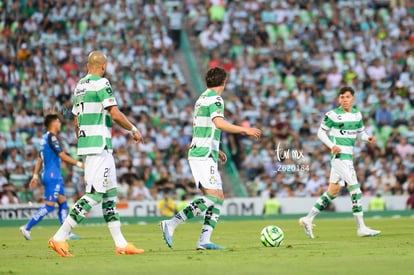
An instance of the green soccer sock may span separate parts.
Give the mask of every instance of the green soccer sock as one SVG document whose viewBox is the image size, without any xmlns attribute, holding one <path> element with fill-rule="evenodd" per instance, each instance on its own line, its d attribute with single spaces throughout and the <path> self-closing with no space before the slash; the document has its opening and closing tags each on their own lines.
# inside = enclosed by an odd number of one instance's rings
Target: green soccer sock
<svg viewBox="0 0 414 275">
<path fill-rule="evenodd" d="M 116 221 L 120 221 L 120 217 L 116 209 L 116 207 L 117 193 L 118 193 L 116 188 L 115 188 L 108 191 L 103 196 L 102 205 L 102 209 L 104 218 L 107 223 Z"/>
<path fill-rule="evenodd" d="M 219 219 L 220 213 L 221 208 L 223 204 L 223 200 L 218 200 L 214 205 L 207 208 L 204 219 L 204 223 L 201 232 L 199 243 L 201 244 L 210 243 L 211 234 L 215 227 Z"/>
<path fill-rule="evenodd" d="M 319 197 L 309 213 L 307 217 L 313 220 L 315 217 L 317 215 L 322 211 L 328 207 L 330 205 L 331 201 L 335 199 L 335 196 L 332 195 L 326 191 Z"/>
<path fill-rule="evenodd" d="M 180 224 L 185 221 L 194 217 L 197 216 L 201 215 L 204 211 L 215 204 L 219 199 L 213 196 L 207 195 L 206 195 L 192 201 L 182 210 L 178 213 L 171 219 L 170 219 L 168 224 L 174 229 Z"/>
<path fill-rule="evenodd" d="M 76 202 L 74 206 L 70 211 L 69 215 L 77 224 L 81 223 L 85 216 L 90 211 L 92 207 L 98 204 L 102 201 L 103 195 L 104 194 L 95 192 L 93 193 L 88 193 L 84 195 Z"/>
<path fill-rule="evenodd" d="M 103 195 L 102 206 L 103 215 L 116 247 L 124 247 L 128 244 L 122 233 L 121 228 L 120 218 L 119 214 L 116 209 L 117 189 L 115 188 L 108 191 Z"/>
<path fill-rule="evenodd" d="M 352 206 L 352 211 L 356 221 L 357 227 L 360 228 L 365 227 L 364 220 L 363 221 L 362 201 L 362 193 L 358 184 L 356 185 L 352 185 L 347 188 L 350 193 L 351 200 Z"/>
<path fill-rule="evenodd" d="M 93 206 L 98 204 L 102 199 L 103 194 L 99 193 L 87 193 L 80 198 L 75 204 L 61 226 L 55 234 L 53 238 L 57 241 L 62 242 L 66 240 L 72 229 L 82 222 L 82 221 Z"/>
<path fill-rule="evenodd" d="M 221 208 L 223 204 L 223 200 L 218 199 L 216 203 L 213 205 L 207 208 L 204 219 L 204 225 L 206 225 L 210 226 L 214 229 L 218 221 L 220 214 Z"/>
<path fill-rule="evenodd" d="M 349 192 L 351 197 L 352 207 L 352 211 L 354 214 L 362 212 L 362 202 L 361 204 L 362 193 L 359 187 L 359 185 L 352 185 L 347 188 Z"/>
</svg>

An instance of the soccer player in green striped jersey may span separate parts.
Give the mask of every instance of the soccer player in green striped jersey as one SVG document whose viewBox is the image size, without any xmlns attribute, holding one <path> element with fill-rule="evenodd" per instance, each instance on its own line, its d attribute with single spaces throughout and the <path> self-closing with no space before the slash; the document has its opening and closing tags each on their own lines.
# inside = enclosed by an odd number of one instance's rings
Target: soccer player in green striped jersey
<svg viewBox="0 0 414 275">
<path fill-rule="evenodd" d="M 98 205 L 102 207 L 103 215 L 116 246 L 115 250 L 116 254 L 142 254 L 145 250 L 136 248 L 132 243 L 128 243 L 122 234 L 119 214 L 116 209 L 117 191 L 117 184 L 115 164 L 112 154 L 113 149 L 111 138 L 112 125 L 114 121 L 123 128 L 130 131 L 136 143 L 143 142 L 143 137 L 137 129 L 119 109 L 109 81 L 104 77 L 107 65 L 107 58 L 101 51 L 94 51 L 89 54 L 87 67 L 89 73 L 77 83 L 74 93 L 74 104 L 72 109 L 78 140 L 77 153 L 85 158 L 84 164 L 86 187 L 86 193 L 77 201 L 62 225 L 48 243 L 50 248 L 63 257 L 72 257 L 66 239 L 71 229 L 80 224 L 93 206 Z"/>
<path fill-rule="evenodd" d="M 363 218 L 362 204 L 361 203 L 362 193 L 356 175 L 353 163 L 353 153 L 356 137 L 375 145 L 375 137 L 367 134 L 364 127 L 361 112 L 352 106 L 355 100 L 353 87 L 342 87 L 339 92 L 338 101 L 340 106 L 326 113 L 318 131 L 318 138 L 327 146 L 331 149 L 331 169 L 328 190 L 320 196 L 310 211 L 307 216 L 300 218 L 299 222 L 303 227 L 305 232 L 309 238 L 314 238 L 312 229 L 315 216 L 328 207 L 332 200 L 336 198 L 342 186 L 346 186 L 350 194 L 352 205 L 352 211 L 356 220 L 357 228 L 357 235 L 361 237 L 374 236 L 379 235 L 380 231 L 371 229 L 365 225 Z"/>
<path fill-rule="evenodd" d="M 207 88 L 200 96 L 195 104 L 193 122 L 193 137 L 188 155 L 190 167 L 197 186 L 201 189 L 203 196 L 192 201 L 182 210 L 171 219 L 162 221 L 160 224 L 164 239 L 167 245 L 172 249 L 172 236 L 177 226 L 187 220 L 204 213 L 204 221 L 201 232 L 200 238 L 196 246 L 196 250 L 217 250 L 225 248 L 211 242 L 210 238 L 213 230 L 215 227 L 220 215 L 220 210 L 223 203 L 224 197 L 221 178 L 218 169 L 218 161 L 225 163 L 227 159 L 226 155 L 219 149 L 221 131 L 247 135 L 259 139 L 261 135 L 261 130 L 255 128 L 243 127 L 229 123 L 224 118 L 224 103 L 221 96 L 225 88 L 227 80 L 227 74 L 225 70 L 221 68 L 216 67 L 208 70 L 206 74 L 205 80 Z"/>
</svg>

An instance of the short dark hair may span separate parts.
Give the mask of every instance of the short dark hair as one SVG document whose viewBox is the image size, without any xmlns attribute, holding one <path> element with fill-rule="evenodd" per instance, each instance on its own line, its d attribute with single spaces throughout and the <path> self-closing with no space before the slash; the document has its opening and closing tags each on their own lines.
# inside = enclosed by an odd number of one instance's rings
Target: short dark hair
<svg viewBox="0 0 414 275">
<path fill-rule="evenodd" d="M 50 128 L 49 127 L 51 123 L 59 118 L 57 114 L 49 114 L 45 116 L 44 120 L 44 124 L 46 128 Z"/>
<path fill-rule="evenodd" d="M 210 68 L 206 74 L 205 79 L 206 84 L 207 88 L 217 87 L 223 85 L 223 84 L 227 77 L 227 73 L 223 68 L 217 67 L 212 67 L 214 68 Z"/>
<path fill-rule="evenodd" d="M 348 86 L 346 86 L 342 87 L 339 91 L 339 95 L 338 93 L 339 96 L 345 94 L 346 92 L 350 92 L 352 95 L 353 96 L 354 96 L 355 92 L 353 88 Z"/>
</svg>

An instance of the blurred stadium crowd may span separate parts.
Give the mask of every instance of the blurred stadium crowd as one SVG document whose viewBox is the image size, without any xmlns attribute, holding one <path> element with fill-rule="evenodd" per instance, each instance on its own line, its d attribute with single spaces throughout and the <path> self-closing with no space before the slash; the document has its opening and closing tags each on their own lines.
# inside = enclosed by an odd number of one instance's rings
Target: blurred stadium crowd
<svg viewBox="0 0 414 275">
<path fill-rule="evenodd" d="M 409 1 L 296 1 L 290 0 L 264 1 L 186 0 L 179 8 L 167 8 L 156 1 L 121 0 L 77 1 L 31 0 L 5 1 L 0 6 L 0 178 L 1 204 L 42 201 L 42 190 L 29 190 L 27 183 L 31 177 L 44 128 L 43 115 L 49 112 L 58 112 L 63 122 L 61 141 L 68 152 L 75 156 L 76 139 L 71 116 L 71 92 L 77 80 L 84 75 L 87 54 L 93 49 L 100 49 L 108 55 L 108 76 L 114 88 L 119 105 L 145 136 L 146 143 L 137 147 L 128 134 L 119 128 L 114 128 L 113 142 L 118 169 L 120 200 L 157 200 L 173 189 L 176 196 L 197 194 L 186 158 L 192 131 L 191 115 L 195 95 L 201 91 L 191 91 L 183 76 L 183 69 L 173 58 L 179 46 L 181 28 L 189 31 L 189 39 L 197 45 L 195 53 L 202 56 L 205 67 L 221 66 L 227 69 L 230 77 L 224 97 L 226 104 L 226 118 L 234 122 L 253 125 L 264 130 L 264 138 L 258 143 L 238 135 L 223 135 L 224 144 L 230 148 L 231 155 L 251 196 L 267 197 L 275 191 L 277 197 L 319 196 L 326 187 L 329 174 L 329 151 L 317 140 L 316 132 L 325 112 L 334 107 L 338 87 L 350 84 L 356 91 L 356 105 L 364 115 L 367 132 L 378 137 L 377 147 L 358 144 L 355 154 L 357 173 L 365 195 L 379 193 L 393 195 L 414 193 L 414 4 Z M 82 172 L 62 164 L 67 196 L 74 200 L 83 193 Z"/>
</svg>

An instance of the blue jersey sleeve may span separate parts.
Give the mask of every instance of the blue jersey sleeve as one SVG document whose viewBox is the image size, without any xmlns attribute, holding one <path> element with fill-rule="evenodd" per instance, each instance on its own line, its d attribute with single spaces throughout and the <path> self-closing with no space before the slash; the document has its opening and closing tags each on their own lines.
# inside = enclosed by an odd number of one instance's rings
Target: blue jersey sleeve
<svg viewBox="0 0 414 275">
<path fill-rule="evenodd" d="M 60 143 L 58 139 L 55 135 L 50 133 L 48 137 L 48 143 L 50 147 L 58 156 L 59 154 L 59 153 L 63 151 L 61 147 Z"/>
</svg>

